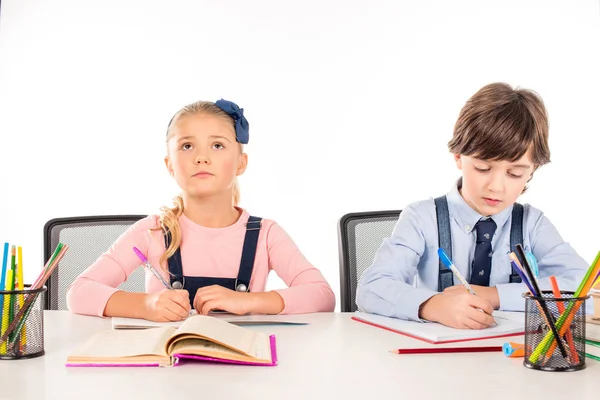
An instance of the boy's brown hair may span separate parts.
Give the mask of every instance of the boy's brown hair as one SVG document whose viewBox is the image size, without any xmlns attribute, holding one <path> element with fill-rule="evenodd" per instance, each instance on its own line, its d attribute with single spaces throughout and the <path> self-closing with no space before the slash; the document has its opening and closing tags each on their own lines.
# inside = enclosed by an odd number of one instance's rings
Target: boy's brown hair
<svg viewBox="0 0 600 400">
<path fill-rule="evenodd" d="M 468 100 L 462 109 L 455 125 L 453 136 L 448 145 L 450 153 L 471 156 L 479 159 L 493 161 L 508 161 L 513 162 L 519 159 L 531 149 L 531 159 L 536 169 L 540 166 L 550 162 L 550 152 L 548 144 L 548 115 L 540 95 L 530 90 L 522 89 L 514 89 L 506 83 L 493 83 L 483 87 Z"/>
</svg>

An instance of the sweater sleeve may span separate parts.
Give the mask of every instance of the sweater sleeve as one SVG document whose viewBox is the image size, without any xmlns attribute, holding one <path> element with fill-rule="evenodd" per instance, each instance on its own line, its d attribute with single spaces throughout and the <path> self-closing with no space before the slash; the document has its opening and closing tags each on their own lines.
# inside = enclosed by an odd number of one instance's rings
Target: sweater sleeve
<svg viewBox="0 0 600 400">
<path fill-rule="evenodd" d="M 141 262 L 132 250 L 134 246 L 148 257 L 149 248 L 151 243 L 149 229 L 156 228 L 156 216 L 149 216 L 137 222 L 127 229 L 98 259 L 76 278 L 69 288 L 67 294 L 67 306 L 71 312 L 79 314 L 102 316 L 109 298 L 118 290 L 118 286 L 124 282 L 139 266 Z"/>
<path fill-rule="evenodd" d="M 269 264 L 269 268 L 275 271 L 280 278 L 285 282 L 288 288 L 275 291 L 283 298 L 285 306 L 281 314 L 293 314 L 317 312 L 329 312 L 334 310 L 335 304 L 335 296 L 331 288 L 320 271 L 307 260 L 287 233 L 278 225 L 278 224 L 273 223 L 268 231 L 267 241 Z"/>
</svg>

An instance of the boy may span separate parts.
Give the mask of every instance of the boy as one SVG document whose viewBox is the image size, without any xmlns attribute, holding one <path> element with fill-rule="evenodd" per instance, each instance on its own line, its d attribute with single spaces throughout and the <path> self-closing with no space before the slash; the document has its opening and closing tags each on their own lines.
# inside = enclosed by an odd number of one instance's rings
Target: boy
<svg viewBox="0 0 600 400">
<path fill-rule="evenodd" d="M 505 83 L 494 83 L 484 87 L 469 99 L 461 111 L 455 126 L 453 137 L 448 146 L 462 175 L 447 196 L 413 203 L 403 210 L 391 237 L 384 240 L 373 262 L 360 279 L 357 290 L 357 304 L 362 311 L 391 317 L 420 321 L 432 321 L 456 328 L 481 329 L 494 324 L 493 309 L 521 311 L 525 308 L 521 294 L 529 290 L 511 267 L 509 256 L 516 243 L 521 243 L 526 251 L 532 252 L 539 264 L 541 290 L 551 289 L 548 276 L 555 275 L 561 290 L 575 290 L 588 268 L 585 261 L 563 239 L 542 212 L 529 205 L 515 204 L 518 196 L 523 193 L 535 170 L 550 161 L 547 114 L 542 99 L 530 90 L 515 90 Z M 470 295 L 451 272 L 440 265 L 437 250 L 445 245 L 452 251 L 451 257 L 462 275 L 468 280 L 477 296 Z"/>
</svg>

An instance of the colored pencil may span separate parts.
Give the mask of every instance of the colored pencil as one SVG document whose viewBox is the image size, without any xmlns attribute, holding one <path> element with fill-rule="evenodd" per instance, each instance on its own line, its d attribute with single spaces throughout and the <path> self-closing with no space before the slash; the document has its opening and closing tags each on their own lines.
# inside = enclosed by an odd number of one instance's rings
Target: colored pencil
<svg viewBox="0 0 600 400">
<path fill-rule="evenodd" d="M 444 348 L 413 348 L 392 350 L 391 352 L 395 354 L 423 354 L 446 353 L 453 353 L 476 352 L 503 352 L 502 346 L 482 346 L 480 347 L 466 347 Z"/>
<path fill-rule="evenodd" d="M 9 248 L 9 243 L 5 243 L 4 246 L 2 265 L 1 273 L 0 278 L 0 290 L 6 290 L 6 279 L 7 267 Z M 4 299 L 5 295 L 0 295 L 0 321 L 3 317 Z"/>
<path fill-rule="evenodd" d="M 18 284 L 17 289 L 21 291 L 24 290 L 24 281 L 23 262 L 22 247 L 18 245 L 17 250 L 17 268 Z M 20 333 L 21 337 L 21 345 L 20 347 L 23 352 L 26 345 L 27 340 L 26 331 L 26 324 Z M 23 308 L 24 301 L 24 297 L 21 293 L 18 297 L 18 306 Z"/>
<path fill-rule="evenodd" d="M 8 297 L 4 303 L 3 308 L 3 314 L 1 323 L 0 334 L 4 335 L 5 331 L 6 333 L 11 322 L 11 315 L 12 313 L 10 309 L 11 305 L 10 297 L 13 297 L 9 294 L 5 295 L 2 295 Z M 0 341 L 0 354 L 7 354 L 7 345 L 6 341 Z M 10 268 L 7 272 L 7 286 L 5 289 L 7 291 L 11 290 L 8 285 L 12 278 L 13 271 Z"/>
<path fill-rule="evenodd" d="M 584 277 L 574 295 L 575 298 L 587 297 L 588 292 L 594 282 L 594 279 L 600 269 L 600 251 L 597 255 Z M 562 335 L 565 333 L 567 328 L 569 327 L 579 308 L 584 303 L 581 301 L 572 301 L 566 308 L 566 309 L 559 318 L 557 322 L 557 327 Z M 529 361 L 534 364 L 538 361 L 542 354 L 546 354 L 546 357 L 554 351 L 554 347 L 552 339 L 552 333 L 548 332 L 542 340 L 536 347 L 530 356 Z"/>
<path fill-rule="evenodd" d="M 568 345 L 570 349 L 571 357 L 573 363 L 577 364 L 580 362 L 573 339 L 571 329 L 568 329 L 566 333 Z M 561 299 L 562 297 L 556 278 L 554 276 L 550 276 L 550 281 L 552 286 L 553 294 L 556 299 Z M 557 308 L 559 313 L 563 313 L 565 309 L 564 302 L 562 301 L 556 301 Z"/>
<path fill-rule="evenodd" d="M 9 342 L 14 345 L 15 341 L 22 329 L 32 308 L 38 296 L 38 293 L 33 293 L 31 294 L 27 294 L 23 307 L 20 307 L 14 319 L 0 338 L 0 343 L 10 338 Z M 41 288 L 45 283 L 59 263 L 68 249 L 68 245 L 64 245 L 59 243 L 52 256 L 36 280 L 35 283 L 30 290 L 35 290 Z"/>
<path fill-rule="evenodd" d="M 12 291 L 15 289 L 16 269 L 16 248 L 13 244 L 11 247 L 11 265 L 9 278 L 7 275 L 7 284 L 8 290 Z M 16 303 L 16 298 L 12 295 L 8 295 L 9 303 L 9 317 L 8 322 L 11 323 L 14 317 L 14 303 Z"/>
<path fill-rule="evenodd" d="M 556 322 L 552 315 L 547 308 L 545 301 L 541 300 L 540 299 L 539 303 L 543 311 L 543 315 L 545 315 L 546 319 L 558 345 L 560 351 L 564 359 L 568 357 L 566 350 L 559 334 L 556 326 Z M 518 253 L 523 260 L 522 264 L 524 271 L 528 277 L 530 282 L 538 297 L 542 298 L 542 293 L 538 287 L 537 282 L 529 264 L 525 253 L 523 248 L 521 244 L 517 244 L 516 247 Z"/>
</svg>

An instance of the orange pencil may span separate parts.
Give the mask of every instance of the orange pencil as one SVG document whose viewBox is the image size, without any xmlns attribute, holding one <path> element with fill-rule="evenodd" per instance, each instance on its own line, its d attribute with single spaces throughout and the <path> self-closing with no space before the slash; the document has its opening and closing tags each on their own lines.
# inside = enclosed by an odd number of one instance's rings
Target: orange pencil
<svg viewBox="0 0 600 400">
<path fill-rule="evenodd" d="M 573 339 L 571 329 L 568 329 L 566 333 L 568 345 L 570 349 L 572 361 L 576 364 L 579 364 L 579 359 Z M 559 299 L 562 298 L 558 285 L 556 278 L 554 276 L 550 276 L 550 280 L 552 287 L 554 297 Z M 565 311 L 565 307 L 563 301 L 557 301 L 557 307 L 560 314 L 561 314 Z"/>
<path fill-rule="evenodd" d="M 575 293 L 575 297 L 586 297 L 594 282 L 600 268 L 600 252 L 599 252 L 593 264 L 588 272 L 587 279 L 582 285 L 581 290 Z M 562 335 L 566 332 L 582 303 L 578 302 L 576 303 L 572 303 L 572 307 L 568 308 L 569 314 L 565 316 L 565 319 L 558 334 Z M 553 353 L 556 347 L 556 342 L 553 341 L 550 345 L 548 350 L 544 356 L 548 359 Z M 565 314 L 566 312 L 561 315 L 561 319 Z"/>
</svg>

